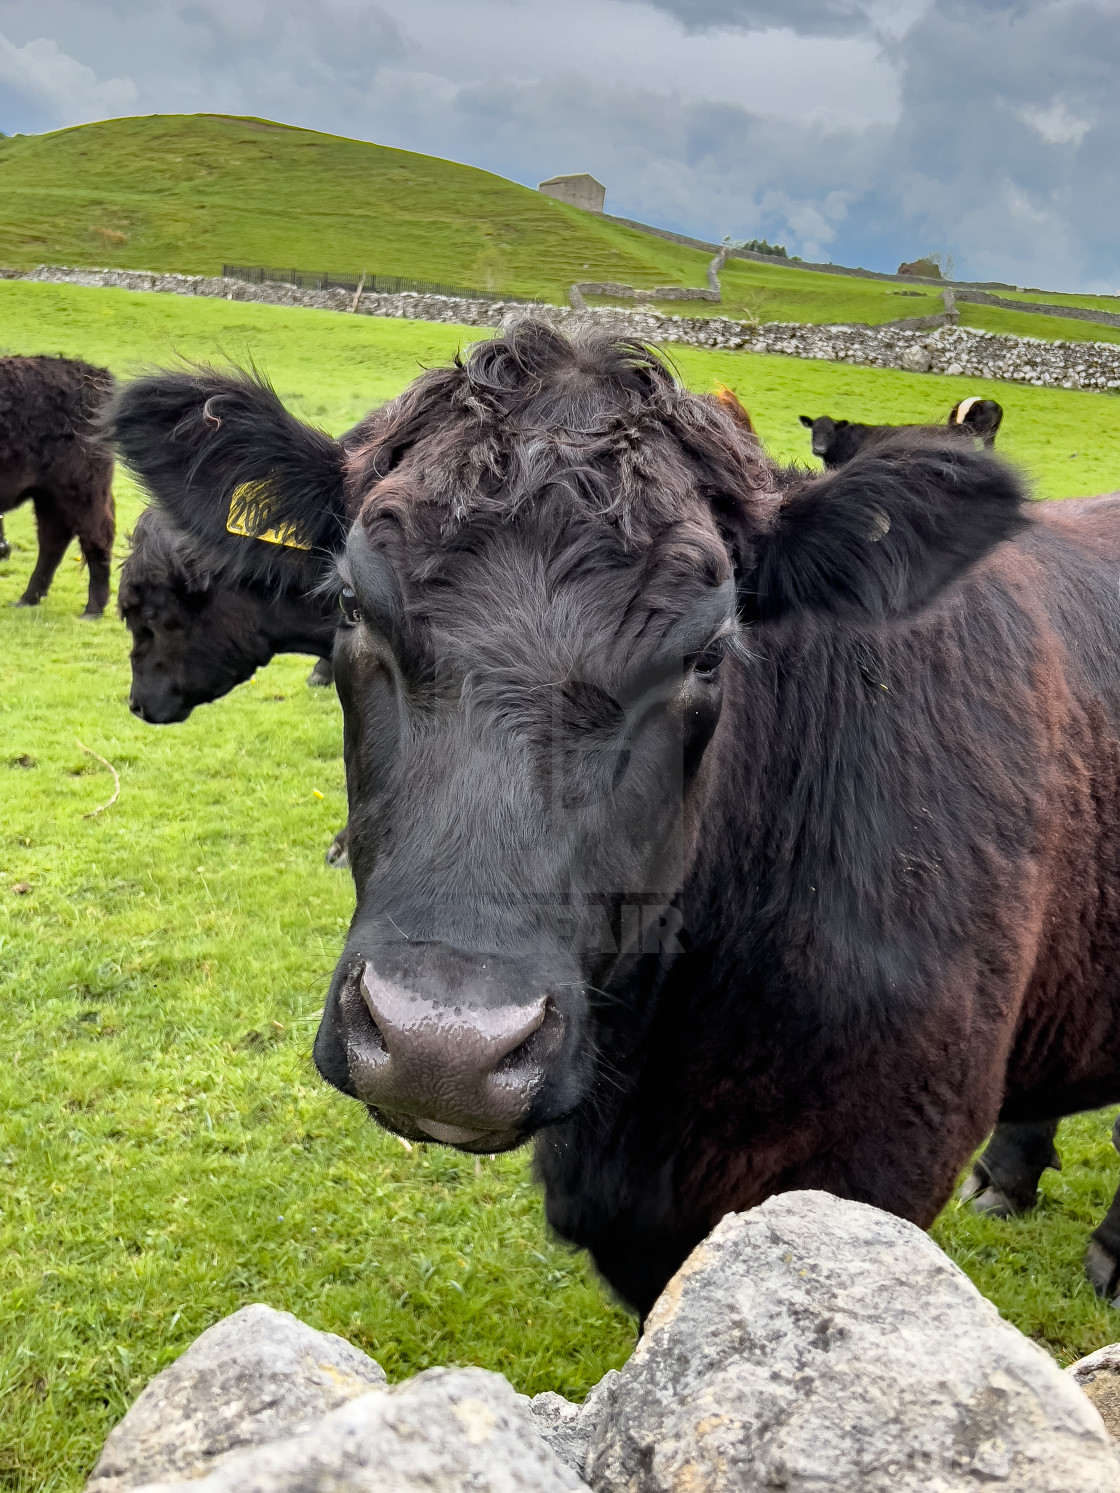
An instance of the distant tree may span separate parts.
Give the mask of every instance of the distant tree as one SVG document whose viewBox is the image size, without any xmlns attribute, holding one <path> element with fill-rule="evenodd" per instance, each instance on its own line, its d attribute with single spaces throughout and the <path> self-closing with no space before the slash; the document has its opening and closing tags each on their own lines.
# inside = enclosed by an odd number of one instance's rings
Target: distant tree
<svg viewBox="0 0 1120 1493">
<path fill-rule="evenodd" d="M 771 244 L 764 239 L 755 238 L 750 240 L 736 241 L 725 238 L 723 242 L 732 250 L 740 249 L 781 258 L 789 258 L 786 247 L 782 245 Z"/>
<path fill-rule="evenodd" d="M 933 251 L 924 256 L 926 260 L 936 265 L 942 277 L 948 280 L 954 280 L 956 277 L 953 257 L 950 253 L 942 251 Z"/>
</svg>

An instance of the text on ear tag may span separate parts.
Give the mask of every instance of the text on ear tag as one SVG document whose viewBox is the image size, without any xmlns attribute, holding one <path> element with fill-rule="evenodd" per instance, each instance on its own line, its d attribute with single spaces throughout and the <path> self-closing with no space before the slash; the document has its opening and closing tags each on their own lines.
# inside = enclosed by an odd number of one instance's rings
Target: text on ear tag
<svg viewBox="0 0 1120 1493">
<path fill-rule="evenodd" d="M 269 495 L 269 483 L 265 481 L 254 481 L 240 484 L 232 492 L 227 520 L 226 529 L 231 534 L 302 551 L 310 551 L 312 546 L 301 539 L 292 524 L 258 531 L 248 525 L 248 516 L 251 504 L 264 508 L 263 500 Z"/>
</svg>

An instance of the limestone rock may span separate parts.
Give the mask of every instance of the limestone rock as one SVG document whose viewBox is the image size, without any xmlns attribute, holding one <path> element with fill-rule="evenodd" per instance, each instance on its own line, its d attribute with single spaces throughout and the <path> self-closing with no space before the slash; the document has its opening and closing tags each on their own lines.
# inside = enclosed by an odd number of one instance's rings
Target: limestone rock
<svg viewBox="0 0 1120 1493">
<path fill-rule="evenodd" d="M 433 1369 L 389 1390 L 370 1392 L 331 1412 L 300 1435 L 224 1455 L 205 1478 L 190 1485 L 191 1493 L 589 1493 L 584 1484 L 534 1432 L 531 1418 L 519 1397 L 501 1376 L 477 1369 L 457 1370 Z M 146 1484 L 141 1493 L 183 1493 L 182 1483 L 167 1481 Z"/>
<path fill-rule="evenodd" d="M 214 1458 L 233 1449 L 256 1446 L 288 1435 L 385 1382 L 381 1366 L 340 1337 L 312 1329 L 290 1314 L 257 1303 L 239 1310 L 203 1333 L 178 1359 L 150 1382 L 108 1438 L 85 1493 L 121 1493 L 145 1483 L 196 1478 L 210 1470 Z"/>
<path fill-rule="evenodd" d="M 1067 1372 L 1082 1389 L 1097 1409 L 1108 1432 L 1115 1439 L 1120 1439 L 1120 1343 L 1109 1345 L 1081 1359 L 1069 1367 Z"/>
<path fill-rule="evenodd" d="M 618 1377 L 618 1371 L 610 1370 L 591 1391 L 582 1405 L 578 1405 L 553 1392 L 544 1392 L 524 1401 L 537 1433 L 546 1441 L 561 1461 L 583 1477 L 588 1450 L 597 1429 L 603 1409 L 609 1401 L 612 1385 Z"/>
<path fill-rule="evenodd" d="M 902 353 L 900 361 L 903 368 L 909 371 L 921 373 L 928 372 L 932 365 L 932 360 L 928 349 L 920 343 L 915 343 Z"/>
<path fill-rule="evenodd" d="M 599 1493 L 808 1493 L 974 1493 L 981 1487 L 1017 1493 L 1118 1493 L 1120 1469 L 1097 1412 L 1047 1355 L 1003 1320 L 956 1266 L 917 1227 L 873 1208 L 816 1192 L 780 1194 L 748 1213 L 727 1216 L 673 1278 L 652 1311 L 635 1354 L 608 1387 L 587 1459 L 587 1479 Z"/>
</svg>

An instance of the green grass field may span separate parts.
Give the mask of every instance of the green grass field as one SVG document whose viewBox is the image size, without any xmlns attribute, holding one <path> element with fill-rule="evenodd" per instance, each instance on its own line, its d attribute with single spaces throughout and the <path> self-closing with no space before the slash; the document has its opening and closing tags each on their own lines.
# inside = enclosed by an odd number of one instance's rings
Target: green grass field
<svg viewBox="0 0 1120 1493">
<path fill-rule="evenodd" d="M 568 288 L 576 280 L 612 280 L 640 286 L 705 284 L 707 254 L 572 208 L 491 173 L 441 159 L 259 120 L 195 115 L 123 119 L 0 141 L 0 264 L 23 269 L 42 262 L 217 273 L 224 262 L 408 275 L 566 303 Z M 662 310 L 776 321 L 875 323 L 942 310 L 937 290 L 733 260 L 724 268 L 722 306 L 663 304 Z M 965 323 L 1049 338 L 1116 340 L 1120 332 L 995 308 L 966 308 Z M 1069 303 L 1117 308 L 1109 297 L 1061 297 Z"/>
<path fill-rule="evenodd" d="M 958 305 L 960 325 L 991 332 L 1052 341 L 1095 342 L 1120 343 L 1120 328 L 1101 323 L 1094 323 L 966 303 Z"/>
<path fill-rule="evenodd" d="M 603 1294 L 584 1260 L 548 1239 L 525 1155 L 478 1161 L 433 1145 L 406 1149 L 317 1079 L 308 1056 L 321 1002 L 353 904 L 349 879 L 322 865 L 324 847 L 345 816 L 338 703 L 304 686 L 308 660 L 284 658 L 180 727 L 148 728 L 127 713 L 127 636 L 119 621 L 79 622 L 85 577 L 69 557 L 47 603 L 36 612 L 9 611 L 35 558 L 31 515 L 20 509 L 6 524 L 16 550 L 0 568 L 0 1250 L 0 1489 L 15 1493 L 78 1489 L 106 1432 L 146 1381 L 217 1317 L 260 1299 L 349 1337 L 399 1378 L 435 1362 L 476 1363 L 505 1372 L 520 1390 L 556 1389 L 575 1398 L 632 1350 L 634 1326 Z M 175 357 L 253 356 L 296 410 L 336 431 L 476 334 L 464 329 L 247 305 L 0 283 L 0 348 L 87 356 L 125 375 Z M 1120 1337 L 1120 1317 L 1096 1301 L 1080 1274 L 1083 1245 L 1118 1180 L 1106 1113 L 1063 1126 L 1064 1172 L 1046 1175 L 1039 1212 L 1018 1223 L 982 1221 L 950 1205 L 934 1234 L 1001 1310 L 1064 1360 Z M 723 380 L 741 393 L 776 453 L 805 456 L 801 410 L 888 419 L 936 418 L 979 384 L 776 358 L 675 350 L 678 369 L 698 389 Z M 1056 497 L 1120 486 L 1120 404 L 1104 396 L 991 385 L 1008 410 L 1004 449 L 1027 468 L 1038 491 Z M 109 811 L 85 818 L 112 794 L 111 776 L 79 741 L 118 768 L 122 795 Z M 121 534 L 139 511 L 136 490 L 117 479 Z"/>
<path fill-rule="evenodd" d="M 1120 313 L 1120 294 L 1104 295 L 1097 295 L 1056 292 L 1037 290 L 1017 290 L 1005 289 L 996 293 L 1005 298 L 1027 302 L 1053 304 L 1101 310 L 1115 314 Z"/>
</svg>

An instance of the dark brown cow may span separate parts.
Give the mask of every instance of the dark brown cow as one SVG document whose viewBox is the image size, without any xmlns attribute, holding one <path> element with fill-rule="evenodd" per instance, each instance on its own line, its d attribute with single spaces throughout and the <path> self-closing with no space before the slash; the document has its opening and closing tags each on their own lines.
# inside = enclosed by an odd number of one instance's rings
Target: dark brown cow
<svg viewBox="0 0 1120 1493">
<path fill-rule="evenodd" d="M 476 348 L 462 366 L 426 373 L 349 452 L 291 418 L 271 393 L 248 381 L 171 375 L 134 384 L 115 412 L 119 448 L 162 505 L 238 574 L 317 571 L 335 553 L 347 623 L 336 644 L 358 905 L 314 1046 L 320 1072 L 399 1134 L 486 1152 L 535 1137 L 549 1220 L 642 1312 L 718 1218 L 786 1189 L 821 1188 L 929 1225 L 995 1121 L 1036 1127 L 1120 1096 L 1120 502 L 1053 504 L 1027 524 L 1018 479 L 995 457 L 949 436 L 894 435 L 823 478 L 778 469 L 719 405 L 680 390 L 655 355 L 638 345 L 569 339 L 532 322 Z M 1111 1295 L 1120 1271 L 1120 1218 L 1112 1213 L 1094 1236 L 1093 1283 Z M 226 533 L 236 493 L 255 495 L 246 529 L 280 546 Z"/>
<path fill-rule="evenodd" d="M 85 618 L 101 617 L 108 599 L 115 522 L 112 489 L 113 456 L 107 447 L 92 437 L 94 425 L 113 387 L 112 375 L 104 369 L 61 357 L 0 357 L 0 515 L 30 500 L 35 508 L 39 550 L 37 562 L 18 606 L 36 606 L 47 593 L 70 540 L 76 536 L 90 573 Z"/>
</svg>

